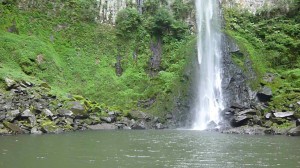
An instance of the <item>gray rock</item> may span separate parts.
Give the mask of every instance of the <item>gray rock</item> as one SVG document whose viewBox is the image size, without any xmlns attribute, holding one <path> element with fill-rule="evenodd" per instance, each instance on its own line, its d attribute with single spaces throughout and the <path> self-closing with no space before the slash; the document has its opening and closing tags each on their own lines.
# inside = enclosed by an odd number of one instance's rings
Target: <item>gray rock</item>
<svg viewBox="0 0 300 168">
<path fill-rule="evenodd" d="M 0 128 L 0 135 L 5 135 L 9 134 L 9 130 L 5 128 Z"/>
<path fill-rule="evenodd" d="M 293 136 L 300 136 L 300 126 L 295 127 L 297 128 L 292 128 L 292 129 L 288 131 L 288 135 Z"/>
<path fill-rule="evenodd" d="M 3 113 L 0 113 L 0 121 L 3 121 L 6 117 L 7 116 Z"/>
<path fill-rule="evenodd" d="M 262 125 L 261 119 L 258 115 L 254 115 L 252 120 L 253 124 L 258 125 Z"/>
<path fill-rule="evenodd" d="M 242 115 L 240 116 L 234 116 L 232 120 L 230 121 L 230 125 L 234 127 L 239 127 L 243 125 L 244 125 L 248 124 L 246 123 L 250 118 L 248 116 Z"/>
<path fill-rule="evenodd" d="M 8 121 L 12 121 L 17 117 L 21 115 L 19 114 L 21 114 L 19 110 L 12 110 L 14 111 L 10 111 L 6 114 L 6 118 Z"/>
<path fill-rule="evenodd" d="M 109 114 L 108 115 L 112 116 L 116 115 L 116 113 L 112 111 L 107 113 Z"/>
<path fill-rule="evenodd" d="M 275 117 L 280 118 L 290 117 L 294 115 L 294 112 L 290 111 L 292 112 L 279 112 L 273 113 Z"/>
<path fill-rule="evenodd" d="M 48 109 L 43 109 L 42 113 L 47 117 L 52 117 L 54 114 Z"/>
<path fill-rule="evenodd" d="M 35 115 L 28 109 L 26 109 L 26 110 L 22 112 L 21 116 L 24 117 L 31 117 Z"/>
<path fill-rule="evenodd" d="M 165 128 L 163 124 L 161 123 L 156 123 L 155 125 L 155 129 L 164 129 Z"/>
<path fill-rule="evenodd" d="M 26 81 L 22 81 L 22 83 L 28 87 L 30 87 L 34 86 L 34 84 L 30 82 Z"/>
<path fill-rule="evenodd" d="M 265 116 L 266 119 L 270 119 L 272 115 L 271 113 L 267 113 Z"/>
<path fill-rule="evenodd" d="M 240 115 L 249 114 L 252 115 L 256 115 L 256 110 L 252 109 L 248 109 L 243 111 L 242 111 L 237 114 Z"/>
<path fill-rule="evenodd" d="M 36 119 L 35 115 L 28 109 L 26 110 L 23 112 L 22 111 L 21 117 L 23 117 L 28 118 L 31 124 L 31 126 L 35 126 L 37 122 Z"/>
<path fill-rule="evenodd" d="M 100 122 L 100 117 L 93 115 L 92 115 L 88 117 L 90 118 L 90 119 L 94 121 Z"/>
<path fill-rule="evenodd" d="M 145 123 L 142 121 L 134 123 L 131 127 L 131 129 L 138 130 L 146 129 Z"/>
<path fill-rule="evenodd" d="M 13 109 L 13 105 L 12 102 L 6 102 L 6 103 L 3 107 L 3 109 L 8 110 L 6 111 L 11 110 Z"/>
<path fill-rule="evenodd" d="M 19 134 L 21 134 L 25 132 L 19 128 L 20 127 L 15 124 L 7 122 L 4 122 L 3 125 L 8 129 L 14 133 Z"/>
<path fill-rule="evenodd" d="M 85 113 L 85 109 L 83 105 L 78 101 L 72 101 L 74 102 L 69 102 L 68 105 L 69 106 L 71 111 L 76 115 L 79 115 Z"/>
<path fill-rule="evenodd" d="M 69 110 L 65 109 L 59 109 L 58 111 L 59 115 L 64 116 L 72 117 L 73 116 L 73 112 Z"/>
<path fill-rule="evenodd" d="M 7 87 L 9 89 L 16 85 L 16 82 L 14 80 L 7 78 L 4 79 Z"/>
<path fill-rule="evenodd" d="M 147 121 L 151 120 L 151 117 L 147 114 L 143 112 L 139 111 L 133 111 L 129 114 L 131 114 L 133 118 L 147 120 Z"/>
<path fill-rule="evenodd" d="M 63 129 L 58 127 L 54 127 L 56 128 L 49 126 L 43 126 L 41 130 L 42 130 L 43 133 L 51 133 L 58 134 L 63 132 Z"/>
<path fill-rule="evenodd" d="M 207 129 L 210 129 L 208 130 L 213 129 L 214 129 L 218 126 L 214 121 L 210 121 L 207 125 Z"/>
<path fill-rule="evenodd" d="M 38 128 L 37 127 L 33 127 L 30 131 L 31 134 L 39 135 L 43 133 L 42 131 L 38 130 Z"/>
<path fill-rule="evenodd" d="M 262 102 L 266 102 L 270 101 L 273 96 L 273 94 L 271 88 L 270 88 L 266 86 L 264 86 L 257 94 L 258 99 Z"/>
<path fill-rule="evenodd" d="M 243 127 L 232 128 L 220 131 L 223 133 L 232 134 L 241 134 L 258 135 L 265 135 L 265 132 L 267 129 L 263 127 L 257 126 L 241 126 Z"/>
<path fill-rule="evenodd" d="M 240 104 L 235 102 L 236 103 L 232 103 L 230 107 L 232 109 L 243 109 L 243 105 Z"/>
<path fill-rule="evenodd" d="M 110 123 L 114 122 L 113 121 L 111 117 L 101 117 L 100 119 L 105 122 Z"/>
<path fill-rule="evenodd" d="M 87 128 L 93 130 L 110 130 L 119 128 L 115 125 L 114 124 L 102 123 L 103 124 L 92 125 L 88 125 Z"/>
</svg>

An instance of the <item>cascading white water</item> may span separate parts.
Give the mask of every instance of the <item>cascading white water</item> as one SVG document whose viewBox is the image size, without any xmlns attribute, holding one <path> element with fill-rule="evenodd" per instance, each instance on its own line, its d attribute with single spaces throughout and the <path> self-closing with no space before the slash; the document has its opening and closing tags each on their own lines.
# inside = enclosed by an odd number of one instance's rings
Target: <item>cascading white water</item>
<svg viewBox="0 0 300 168">
<path fill-rule="evenodd" d="M 221 34 L 220 30 L 221 26 L 221 21 L 219 5 L 219 0 L 196 0 L 197 19 L 198 37 L 198 42 L 197 46 L 198 52 L 199 74 L 198 72 L 197 95 L 196 101 L 194 104 L 193 111 L 195 115 L 193 129 L 198 130 L 202 130 L 206 129 L 208 123 L 212 121 L 218 124 L 219 120 L 219 112 L 224 108 L 222 100 L 221 75 L 222 70 L 221 63 L 222 56 L 221 51 Z"/>
</svg>

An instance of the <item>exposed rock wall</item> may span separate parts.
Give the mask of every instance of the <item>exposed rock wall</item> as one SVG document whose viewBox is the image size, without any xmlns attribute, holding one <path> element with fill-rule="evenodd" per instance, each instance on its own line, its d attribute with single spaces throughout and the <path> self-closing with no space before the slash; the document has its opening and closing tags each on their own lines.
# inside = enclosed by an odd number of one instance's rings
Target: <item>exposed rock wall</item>
<svg viewBox="0 0 300 168">
<path fill-rule="evenodd" d="M 256 92 L 252 91 L 248 84 L 250 80 L 255 80 L 255 74 L 252 68 L 251 64 L 249 60 L 246 55 L 241 55 L 241 57 L 246 57 L 245 59 L 248 63 L 247 68 L 248 66 L 247 74 L 239 67 L 233 62 L 232 57 L 231 58 L 232 53 L 236 53 L 240 52 L 239 48 L 228 36 L 224 35 L 223 36 L 222 40 L 223 62 L 223 80 L 222 84 L 224 95 L 224 100 L 226 100 L 226 107 L 229 107 L 235 105 L 241 106 L 249 108 L 251 103 L 252 102 L 256 101 Z"/>
<path fill-rule="evenodd" d="M 222 4 L 227 7 L 237 7 L 241 9 L 248 10 L 253 13 L 255 13 L 259 10 L 263 8 L 266 9 L 270 9 L 276 7 L 284 8 L 284 9 L 288 10 L 289 6 L 289 4 L 293 2 L 293 0 L 221 0 Z"/>
</svg>

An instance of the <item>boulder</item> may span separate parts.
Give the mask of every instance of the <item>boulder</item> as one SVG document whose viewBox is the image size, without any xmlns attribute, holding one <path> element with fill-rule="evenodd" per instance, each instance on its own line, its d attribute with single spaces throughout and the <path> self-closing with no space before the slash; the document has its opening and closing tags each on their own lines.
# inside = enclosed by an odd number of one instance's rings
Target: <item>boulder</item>
<svg viewBox="0 0 300 168">
<path fill-rule="evenodd" d="M 31 117 L 35 115 L 28 109 L 26 109 L 26 110 L 22 112 L 21 116 L 24 117 Z"/>
<path fill-rule="evenodd" d="M 42 130 L 43 133 L 51 133 L 58 134 L 63 132 L 63 129 L 58 127 L 47 126 L 43 126 L 41 130 Z"/>
<path fill-rule="evenodd" d="M 266 119 L 270 119 L 272 115 L 271 113 L 267 113 L 265 116 Z"/>
<path fill-rule="evenodd" d="M 156 123 L 155 125 L 155 129 L 164 129 L 165 128 L 163 124 L 161 123 Z"/>
<path fill-rule="evenodd" d="M 100 124 L 101 122 L 100 118 L 99 117 L 95 115 L 91 115 L 90 117 L 89 115 L 89 122 L 92 124 L 89 124 L 89 125 L 93 124 L 92 125 Z"/>
<path fill-rule="evenodd" d="M 230 124 L 231 126 L 235 127 L 239 127 L 243 125 L 246 125 L 248 120 L 250 119 L 250 117 L 243 115 L 239 115 L 241 116 L 235 116 L 231 119 Z"/>
<path fill-rule="evenodd" d="M 8 129 L 14 133 L 19 134 L 21 134 L 25 132 L 19 128 L 20 127 L 15 124 L 7 122 L 3 122 L 3 125 Z"/>
<path fill-rule="evenodd" d="M 48 109 L 43 109 L 42 113 L 47 117 L 52 117 L 54 114 Z"/>
<path fill-rule="evenodd" d="M 115 125 L 114 124 L 102 123 L 103 124 L 92 125 L 88 125 L 87 128 L 93 130 L 110 130 L 119 128 Z"/>
<path fill-rule="evenodd" d="M 290 111 L 292 112 L 279 112 L 273 113 L 275 117 L 280 118 L 290 117 L 294 115 L 294 112 Z"/>
<path fill-rule="evenodd" d="M 232 128 L 220 131 L 222 132 L 220 133 L 235 134 L 241 134 L 258 135 L 264 135 L 266 130 L 267 130 L 266 128 L 258 126 L 241 126 L 243 127 Z"/>
<path fill-rule="evenodd" d="M 270 101 L 273 96 L 273 94 L 271 88 L 270 88 L 266 86 L 264 86 L 257 94 L 257 99 L 258 97 L 259 101 L 263 102 L 267 102 Z"/>
<path fill-rule="evenodd" d="M 137 130 L 141 130 L 146 129 L 145 122 L 143 121 L 138 121 L 140 122 L 135 122 L 132 126 L 131 124 L 131 129 Z"/>
<path fill-rule="evenodd" d="M 59 109 L 58 112 L 60 116 L 74 117 L 73 116 L 73 112 L 69 110 L 65 109 Z"/>
<path fill-rule="evenodd" d="M 265 122 L 264 125 L 266 128 L 270 128 L 273 124 L 274 123 L 270 120 L 269 120 Z"/>
<path fill-rule="evenodd" d="M 30 131 L 31 134 L 39 135 L 43 133 L 42 131 L 38 130 L 38 128 L 37 127 L 33 127 Z"/>
<path fill-rule="evenodd" d="M 109 114 L 107 115 L 112 116 L 116 116 L 118 114 L 115 112 L 111 111 L 107 113 Z"/>
<path fill-rule="evenodd" d="M 256 115 L 253 115 L 255 116 L 251 116 L 253 117 L 252 122 L 254 125 L 262 125 L 262 122 L 260 116 Z"/>
<path fill-rule="evenodd" d="M 10 111 L 6 114 L 6 118 L 8 121 L 12 121 L 17 117 L 21 115 L 19 114 L 21 114 L 19 110 L 12 110 L 14 111 Z"/>
<path fill-rule="evenodd" d="M 111 123 L 115 121 L 110 117 L 101 117 L 100 119 L 105 122 L 107 123 Z"/>
<path fill-rule="evenodd" d="M 8 90 L 9 89 L 10 89 L 14 87 L 17 83 L 13 80 L 8 78 L 6 78 L 4 79 Z"/>
<path fill-rule="evenodd" d="M 230 107 L 232 109 L 243 109 L 243 105 L 242 105 L 238 103 L 232 103 Z"/>
<path fill-rule="evenodd" d="M 82 103 L 78 101 L 72 101 L 74 102 L 69 102 L 68 105 L 69 108 L 70 106 L 70 109 L 75 115 L 79 115 L 85 113 L 85 110 L 84 105 L 80 104 Z"/>
<path fill-rule="evenodd" d="M 256 110 L 252 109 L 249 109 L 242 111 L 237 114 L 239 115 L 243 115 L 247 114 L 252 115 L 256 115 Z"/>
<path fill-rule="evenodd" d="M 288 135 L 293 136 L 300 136 L 300 126 L 295 127 L 297 128 L 292 128 L 292 129 L 288 131 Z"/>
<path fill-rule="evenodd" d="M 214 121 L 210 121 L 207 125 L 207 129 L 214 129 L 218 126 Z"/>
<path fill-rule="evenodd" d="M 22 111 L 21 117 L 28 118 L 30 122 L 32 127 L 35 126 L 37 121 L 36 122 L 36 118 L 34 114 L 28 109 L 26 110 L 23 112 Z"/>
<path fill-rule="evenodd" d="M 9 130 L 5 128 L 0 128 L 0 135 L 5 135 L 9 134 Z"/>
<path fill-rule="evenodd" d="M 3 121 L 6 117 L 5 113 L 0 113 L 0 121 Z"/>
<path fill-rule="evenodd" d="M 150 121 L 151 119 L 151 117 L 147 114 L 143 112 L 139 111 L 133 111 L 129 114 L 131 114 L 133 118 L 147 120 L 145 121 Z"/>
</svg>

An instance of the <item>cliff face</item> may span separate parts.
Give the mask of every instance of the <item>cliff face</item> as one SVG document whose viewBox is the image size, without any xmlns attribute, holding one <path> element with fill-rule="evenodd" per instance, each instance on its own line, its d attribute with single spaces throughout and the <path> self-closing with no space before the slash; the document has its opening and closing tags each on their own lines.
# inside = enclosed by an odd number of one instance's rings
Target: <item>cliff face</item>
<svg viewBox="0 0 300 168">
<path fill-rule="evenodd" d="M 241 9 L 251 11 L 249 12 L 255 13 L 259 11 L 261 9 L 270 9 L 279 7 L 285 9 L 285 10 L 289 10 L 289 5 L 294 1 L 292 0 L 221 0 L 223 5 L 226 7 L 237 7 Z"/>
<path fill-rule="evenodd" d="M 100 23 L 115 24 L 117 13 L 123 9 L 127 7 L 132 7 L 137 9 L 141 13 L 143 13 L 144 9 L 148 7 L 152 4 L 156 4 L 158 3 L 162 6 L 169 8 L 171 13 L 174 10 L 172 10 L 175 0 L 154 1 L 152 0 L 89 0 L 85 2 L 80 2 L 82 5 L 78 7 L 85 8 L 89 13 L 89 15 L 93 14 L 95 20 Z M 21 0 L 17 2 L 20 9 L 25 10 L 31 8 L 42 8 L 46 6 L 52 6 L 54 12 L 57 12 L 69 7 L 74 8 L 72 1 L 62 2 L 55 0 L 42 0 L 38 1 L 32 0 Z M 194 10 L 190 10 L 188 15 L 190 16 L 185 20 L 189 23 L 194 23 Z M 194 0 L 181 0 L 185 4 L 194 4 Z M 4 0 L 0 1 L 1 2 L 7 2 Z M 83 4 L 90 4 L 87 6 Z"/>
</svg>

